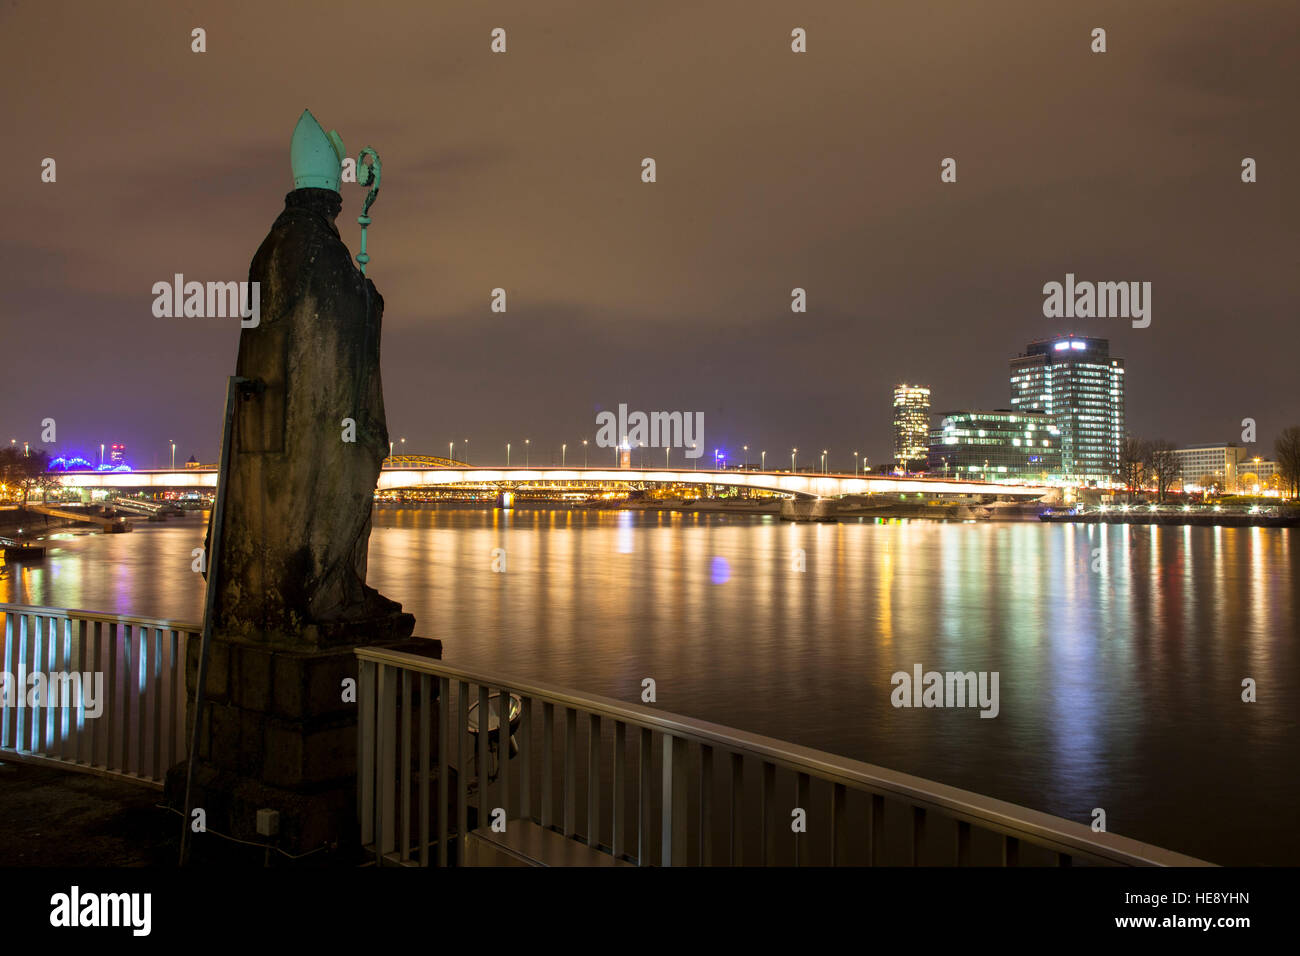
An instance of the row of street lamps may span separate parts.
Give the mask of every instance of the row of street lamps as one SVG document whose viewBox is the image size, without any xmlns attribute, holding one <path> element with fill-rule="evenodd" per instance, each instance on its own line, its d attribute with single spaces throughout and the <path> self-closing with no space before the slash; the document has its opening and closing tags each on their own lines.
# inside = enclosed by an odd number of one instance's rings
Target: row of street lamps
<svg viewBox="0 0 1300 956">
<path fill-rule="evenodd" d="M 867 457 L 854 450 L 855 477 L 869 466 Z M 513 442 L 506 442 L 505 446 L 506 456 L 506 467 L 511 467 L 513 448 Z M 821 473 L 828 474 L 828 450 L 821 451 Z M 714 448 L 715 469 L 721 468 L 720 463 L 726 457 L 722 450 Z M 531 440 L 525 438 L 525 467 L 530 467 Z M 583 438 L 584 468 L 589 466 L 589 440 Z M 561 444 L 561 468 L 567 467 L 567 442 Z M 797 447 L 791 449 L 791 472 L 797 469 Z M 766 471 L 766 450 L 761 450 L 760 455 L 760 470 Z M 455 460 L 455 441 L 449 441 L 449 460 Z M 749 445 L 743 445 L 744 459 L 744 469 L 748 468 Z M 665 447 L 665 468 L 669 468 L 671 448 Z M 396 442 L 390 442 L 390 458 L 394 453 Z M 615 447 L 616 462 L 622 447 Z M 461 442 L 467 448 L 470 439 L 466 438 Z M 406 438 L 401 438 L 400 443 L 405 444 Z M 464 463 L 468 464 L 467 450 Z M 644 449 L 646 445 L 642 444 L 637 447 Z"/>
</svg>

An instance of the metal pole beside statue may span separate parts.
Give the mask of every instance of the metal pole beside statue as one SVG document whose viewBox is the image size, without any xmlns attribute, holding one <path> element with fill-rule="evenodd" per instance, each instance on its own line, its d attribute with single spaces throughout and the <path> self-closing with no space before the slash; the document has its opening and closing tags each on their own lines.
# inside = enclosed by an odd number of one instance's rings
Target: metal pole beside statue
<svg viewBox="0 0 1300 956">
<path fill-rule="evenodd" d="M 360 266 L 361 273 L 365 276 L 367 264 L 370 260 L 367 250 L 367 228 L 372 221 L 368 214 L 370 208 L 377 197 L 380 188 L 381 174 L 381 162 L 377 151 L 367 145 L 357 157 L 357 180 L 359 185 L 366 186 L 373 184 L 364 202 L 362 214 L 357 219 L 362 228 L 360 250 L 356 258 Z M 368 155 L 372 162 L 366 165 L 363 161 Z"/>
</svg>

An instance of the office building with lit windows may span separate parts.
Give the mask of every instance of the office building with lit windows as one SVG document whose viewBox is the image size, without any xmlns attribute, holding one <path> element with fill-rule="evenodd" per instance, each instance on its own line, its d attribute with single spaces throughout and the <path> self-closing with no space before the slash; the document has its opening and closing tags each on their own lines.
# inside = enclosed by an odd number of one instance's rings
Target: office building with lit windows
<svg viewBox="0 0 1300 956">
<path fill-rule="evenodd" d="M 1067 479 L 1103 484 L 1118 477 L 1121 447 L 1125 437 L 1125 371 L 1123 359 L 1110 357 L 1108 340 L 1071 334 L 1029 343 L 1025 352 L 1010 360 L 1011 403 L 1013 412 L 1044 412 L 1059 431 L 1060 471 Z"/>
<path fill-rule="evenodd" d="M 1276 462 L 1250 455 L 1250 449 L 1233 442 L 1189 445 L 1172 451 L 1179 464 L 1179 475 L 1184 490 L 1253 493 L 1268 487 L 1276 473 Z"/>
<path fill-rule="evenodd" d="M 1018 412 L 1009 409 L 952 411 L 945 414 L 931 436 L 928 462 L 930 475 L 996 481 L 1017 479 L 1039 481 L 1054 479 L 1060 477 L 1059 431 L 1048 415 L 1042 412 Z"/>
<path fill-rule="evenodd" d="M 893 404 L 894 460 L 905 469 L 912 463 L 922 463 L 927 459 L 930 433 L 930 391 L 929 387 L 901 384 L 895 388 Z"/>
</svg>

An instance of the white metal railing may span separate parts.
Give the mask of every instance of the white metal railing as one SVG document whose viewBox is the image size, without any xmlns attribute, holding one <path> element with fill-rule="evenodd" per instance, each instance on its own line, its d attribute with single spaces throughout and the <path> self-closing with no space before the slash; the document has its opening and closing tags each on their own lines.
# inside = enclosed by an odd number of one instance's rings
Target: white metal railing
<svg viewBox="0 0 1300 956">
<path fill-rule="evenodd" d="M 422 655 L 382 648 L 359 648 L 358 806 L 362 841 L 380 864 L 447 865 L 463 858 L 464 835 L 487 825 L 498 808 L 509 826 L 525 821 L 639 865 L 804 864 L 1108 865 L 1207 866 L 1201 860 L 1010 803 L 802 746 L 634 704 L 451 666 Z M 469 715 L 490 713 L 491 701 L 507 700 L 518 697 L 517 723 L 506 706 L 508 732 Z M 791 827 L 797 810 L 804 812 L 804 832 Z"/>
<path fill-rule="evenodd" d="M 200 631 L 198 624 L 77 610 L 0 603 L 3 622 L 2 670 L 10 677 L 10 693 L 0 707 L 0 756 L 112 775 L 160 787 L 169 768 L 186 757 L 186 722 L 185 665 L 187 637 Z M 57 702 L 33 692 L 37 683 L 28 675 L 77 673 L 102 676 L 102 698 L 89 713 L 85 694 L 70 702 L 64 693 Z"/>
</svg>

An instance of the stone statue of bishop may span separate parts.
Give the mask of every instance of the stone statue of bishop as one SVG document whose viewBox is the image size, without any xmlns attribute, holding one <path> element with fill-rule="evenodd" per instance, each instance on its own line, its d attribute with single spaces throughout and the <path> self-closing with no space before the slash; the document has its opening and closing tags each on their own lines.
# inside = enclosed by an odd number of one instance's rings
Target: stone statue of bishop
<svg viewBox="0 0 1300 956">
<path fill-rule="evenodd" d="M 383 300 L 372 282 L 358 270 L 334 223 L 341 210 L 340 180 L 345 147 L 336 131 L 325 132 L 310 111 L 304 111 L 293 133 L 290 153 L 295 187 L 250 264 L 250 288 L 260 290 L 260 325 L 241 331 L 236 374 L 250 381 L 234 415 L 220 552 L 215 558 L 215 631 L 231 638 L 282 645 L 328 645 L 405 638 L 411 634 L 415 619 L 365 583 L 374 489 L 389 448 L 380 373 L 380 340 Z"/>
</svg>

